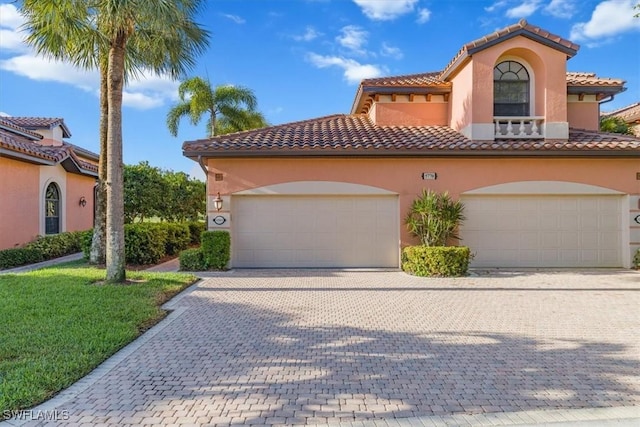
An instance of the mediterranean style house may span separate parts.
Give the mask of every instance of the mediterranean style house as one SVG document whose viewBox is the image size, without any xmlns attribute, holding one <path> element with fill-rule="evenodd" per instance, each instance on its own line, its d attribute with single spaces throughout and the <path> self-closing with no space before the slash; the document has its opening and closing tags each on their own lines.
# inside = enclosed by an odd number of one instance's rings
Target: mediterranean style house
<svg viewBox="0 0 640 427">
<path fill-rule="evenodd" d="M 523 21 L 464 45 L 441 71 L 363 80 L 357 90 L 351 112 L 184 143 L 183 154 L 199 163 L 208 172 L 208 229 L 230 230 L 232 241 L 232 267 L 399 267 L 401 247 L 417 243 L 407 231 L 403 221 L 413 200 L 425 189 L 448 192 L 465 203 L 466 220 L 459 231 L 462 245 L 471 247 L 475 267 L 630 267 L 633 254 L 640 246 L 640 139 L 598 132 L 600 105 L 624 90 L 624 81 L 581 72 L 567 72 L 567 61 L 576 54 L 580 46 Z"/>
<path fill-rule="evenodd" d="M 20 246 L 33 240 L 37 237 L 67 231 L 87 230 L 93 227 L 94 188 L 98 174 L 98 155 L 63 140 L 72 136 L 62 118 L 12 117 L 0 117 L 0 250 Z"/>
</svg>

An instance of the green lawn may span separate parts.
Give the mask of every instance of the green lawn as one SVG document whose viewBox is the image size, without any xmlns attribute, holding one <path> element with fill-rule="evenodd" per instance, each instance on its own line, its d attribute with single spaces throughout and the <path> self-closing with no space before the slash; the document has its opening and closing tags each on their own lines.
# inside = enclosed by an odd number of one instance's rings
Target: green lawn
<svg viewBox="0 0 640 427">
<path fill-rule="evenodd" d="M 28 408 L 51 397 L 88 373 L 106 359 L 165 316 L 160 305 L 196 280 L 194 276 L 185 274 L 129 272 L 127 277 L 141 282 L 127 285 L 113 285 L 95 284 L 105 276 L 103 271 L 76 262 L 65 265 L 22 274 L 0 275 L 0 420 L 4 411 Z"/>
</svg>

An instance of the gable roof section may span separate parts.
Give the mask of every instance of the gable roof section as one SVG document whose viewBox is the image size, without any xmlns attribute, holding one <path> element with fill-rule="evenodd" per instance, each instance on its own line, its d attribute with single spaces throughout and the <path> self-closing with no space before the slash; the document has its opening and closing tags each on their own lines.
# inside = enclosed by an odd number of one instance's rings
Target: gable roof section
<svg viewBox="0 0 640 427">
<path fill-rule="evenodd" d="M 551 33 L 539 27 L 529 24 L 526 20 L 522 19 L 517 23 L 496 31 L 481 38 L 465 44 L 444 69 L 439 77 L 445 81 L 466 59 L 474 54 L 504 41 L 518 36 L 522 36 L 560 51 L 566 54 L 569 58 L 574 56 L 579 49 L 578 45 L 557 35 Z"/>
<path fill-rule="evenodd" d="M 616 134 L 607 134 L 571 129 L 568 141 L 555 140 L 523 139 L 487 141 L 470 140 L 447 126 L 377 126 L 364 114 L 352 115 L 335 115 L 248 131 L 219 136 L 209 139 L 184 142 L 183 154 L 189 158 L 208 157 L 315 157 L 403 157 L 494 156 L 504 157 L 519 156 L 592 156 L 597 155 L 640 156 L 640 139 Z"/>
<path fill-rule="evenodd" d="M 35 141 L 42 139 L 41 135 L 32 132 L 19 126 L 14 123 L 7 123 L 4 117 L 0 119 L 0 157 L 5 157 L 38 165 L 43 165 L 52 166 L 60 163 L 68 172 L 93 176 L 97 176 L 98 166 L 90 162 L 81 159 L 75 151 L 76 146 L 63 142 L 62 146 L 44 146 Z M 88 158 L 90 153 L 97 158 L 97 155 L 87 150 L 82 149 L 81 157 Z"/>
<path fill-rule="evenodd" d="M 44 129 L 52 129 L 57 126 L 61 126 L 63 133 L 63 137 L 67 138 L 71 137 L 71 132 L 64 122 L 65 121 L 61 118 L 26 117 L 18 117 L 8 116 L 2 118 L 6 121 L 8 121 L 18 126 L 29 130 Z"/>
</svg>

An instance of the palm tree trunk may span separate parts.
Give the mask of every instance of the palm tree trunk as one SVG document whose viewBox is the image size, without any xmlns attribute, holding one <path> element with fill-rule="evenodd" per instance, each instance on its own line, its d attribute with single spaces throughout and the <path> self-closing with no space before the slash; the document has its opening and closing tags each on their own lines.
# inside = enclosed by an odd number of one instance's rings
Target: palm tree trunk
<svg viewBox="0 0 640 427">
<path fill-rule="evenodd" d="M 216 136 L 216 114 L 215 110 L 212 110 L 211 113 L 211 122 L 210 120 L 211 126 L 210 133 L 209 137 L 211 138 L 215 136 Z"/>
<path fill-rule="evenodd" d="M 106 241 L 106 212 L 107 206 L 106 193 L 107 167 L 107 135 L 108 103 L 107 92 L 108 88 L 107 81 L 107 72 L 106 67 L 101 67 L 100 104 L 100 150 L 99 167 L 98 171 L 99 175 L 96 194 L 96 207 L 92 243 L 90 253 L 90 264 L 105 264 Z"/>
<path fill-rule="evenodd" d="M 106 229 L 107 233 L 106 258 L 106 281 L 112 283 L 122 282 L 126 279 L 125 265 L 124 222 L 122 132 L 122 102 L 124 78 L 124 65 L 126 38 L 125 32 L 121 30 L 117 35 L 109 50 L 108 71 L 108 100 L 107 143 L 107 179 L 106 183 L 107 207 Z"/>
</svg>

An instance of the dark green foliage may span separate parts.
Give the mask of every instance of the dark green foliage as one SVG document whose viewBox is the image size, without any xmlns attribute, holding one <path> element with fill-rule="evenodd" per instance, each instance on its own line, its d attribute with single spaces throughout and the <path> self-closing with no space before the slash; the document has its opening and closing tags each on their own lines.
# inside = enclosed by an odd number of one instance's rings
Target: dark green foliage
<svg viewBox="0 0 640 427">
<path fill-rule="evenodd" d="M 189 246 L 191 239 L 189 226 L 185 223 L 161 223 L 159 224 L 167 229 L 167 238 L 165 247 L 166 255 L 175 255 Z"/>
<path fill-rule="evenodd" d="M 437 276 L 441 277 L 460 276 L 466 275 L 468 271 L 469 262 L 471 258 L 470 250 L 468 247 L 418 246 L 405 247 L 402 253 L 402 269 L 407 273 L 418 276 Z"/>
<path fill-rule="evenodd" d="M 419 238 L 422 245 L 431 246 L 446 246 L 448 241 L 452 239 L 458 239 L 455 233 L 461 222 L 465 220 L 464 213 L 464 204 L 460 201 L 454 201 L 447 192 L 439 193 L 424 188 L 422 194 L 413 201 L 410 209 L 405 219 L 408 231 L 413 235 Z"/>
<path fill-rule="evenodd" d="M 600 119 L 600 131 L 604 132 L 615 133 L 626 135 L 634 135 L 632 130 L 628 123 L 625 122 L 623 118 L 612 116 L 607 116 Z"/>
<path fill-rule="evenodd" d="M 138 224 L 125 224 L 125 256 L 127 264 L 142 265 L 155 264 L 166 254 L 166 244 L 168 235 L 167 228 L 159 224 L 149 223 L 142 223 Z"/>
<path fill-rule="evenodd" d="M 201 233 L 206 230 L 206 226 L 204 222 L 198 221 L 188 221 L 187 224 L 189 228 L 190 236 L 190 243 L 193 245 L 199 245 L 200 243 Z"/>
<path fill-rule="evenodd" d="M 0 251 L 0 269 L 11 268 L 27 264 L 36 263 L 44 260 L 41 251 L 37 249 L 21 248 L 13 248 Z"/>
<path fill-rule="evenodd" d="M 201 244 L 204 260 L 207 268 L 220 270 L 225 269 L 230 259 L 230 234 L 226 231 L 206 231 L 201 234 Z"/>
<path fill-rule="evenodd" d="M 202 250 L 199 248 L 195 248 L 193 249 L 188 249 L 181 252 L 179 256 L 180 268 L 181 271 L 203 271 L 207 269 L 204 259 Z"/>
<path fill-rule="evenodd" d="M 33 263 L 44 261 L 79 252 L 83 249 L 83 242 L 87 235 L 91 231 L 77 231 L 73 232 L 64 232 L 56 235 L 40 236 L 35 240 L 29 243 L 22 248 L 9 249 L 0 251 L 0 268 L 10 268 Z"/>
<path fill-rule="evenodd" d="M 636 269 L 640 269 L 640 249 L 638 249 L 635 254 L 633 260 L 634 266 Z"/>
<path fill-rule="evenodd" d="M 206 187 L 204 182 L 191 178 L 187 174 L 153 167 L 147 162 L 142 162 L 137 165 L 124 165 L 124 199 L 125 223 L 142 222 L 146 219 L 154 217 L 164 221 L 176 221 L 181 222 L 189 220 L 195 221 L 204 215 L 206 208 Z"/>
</svg>

